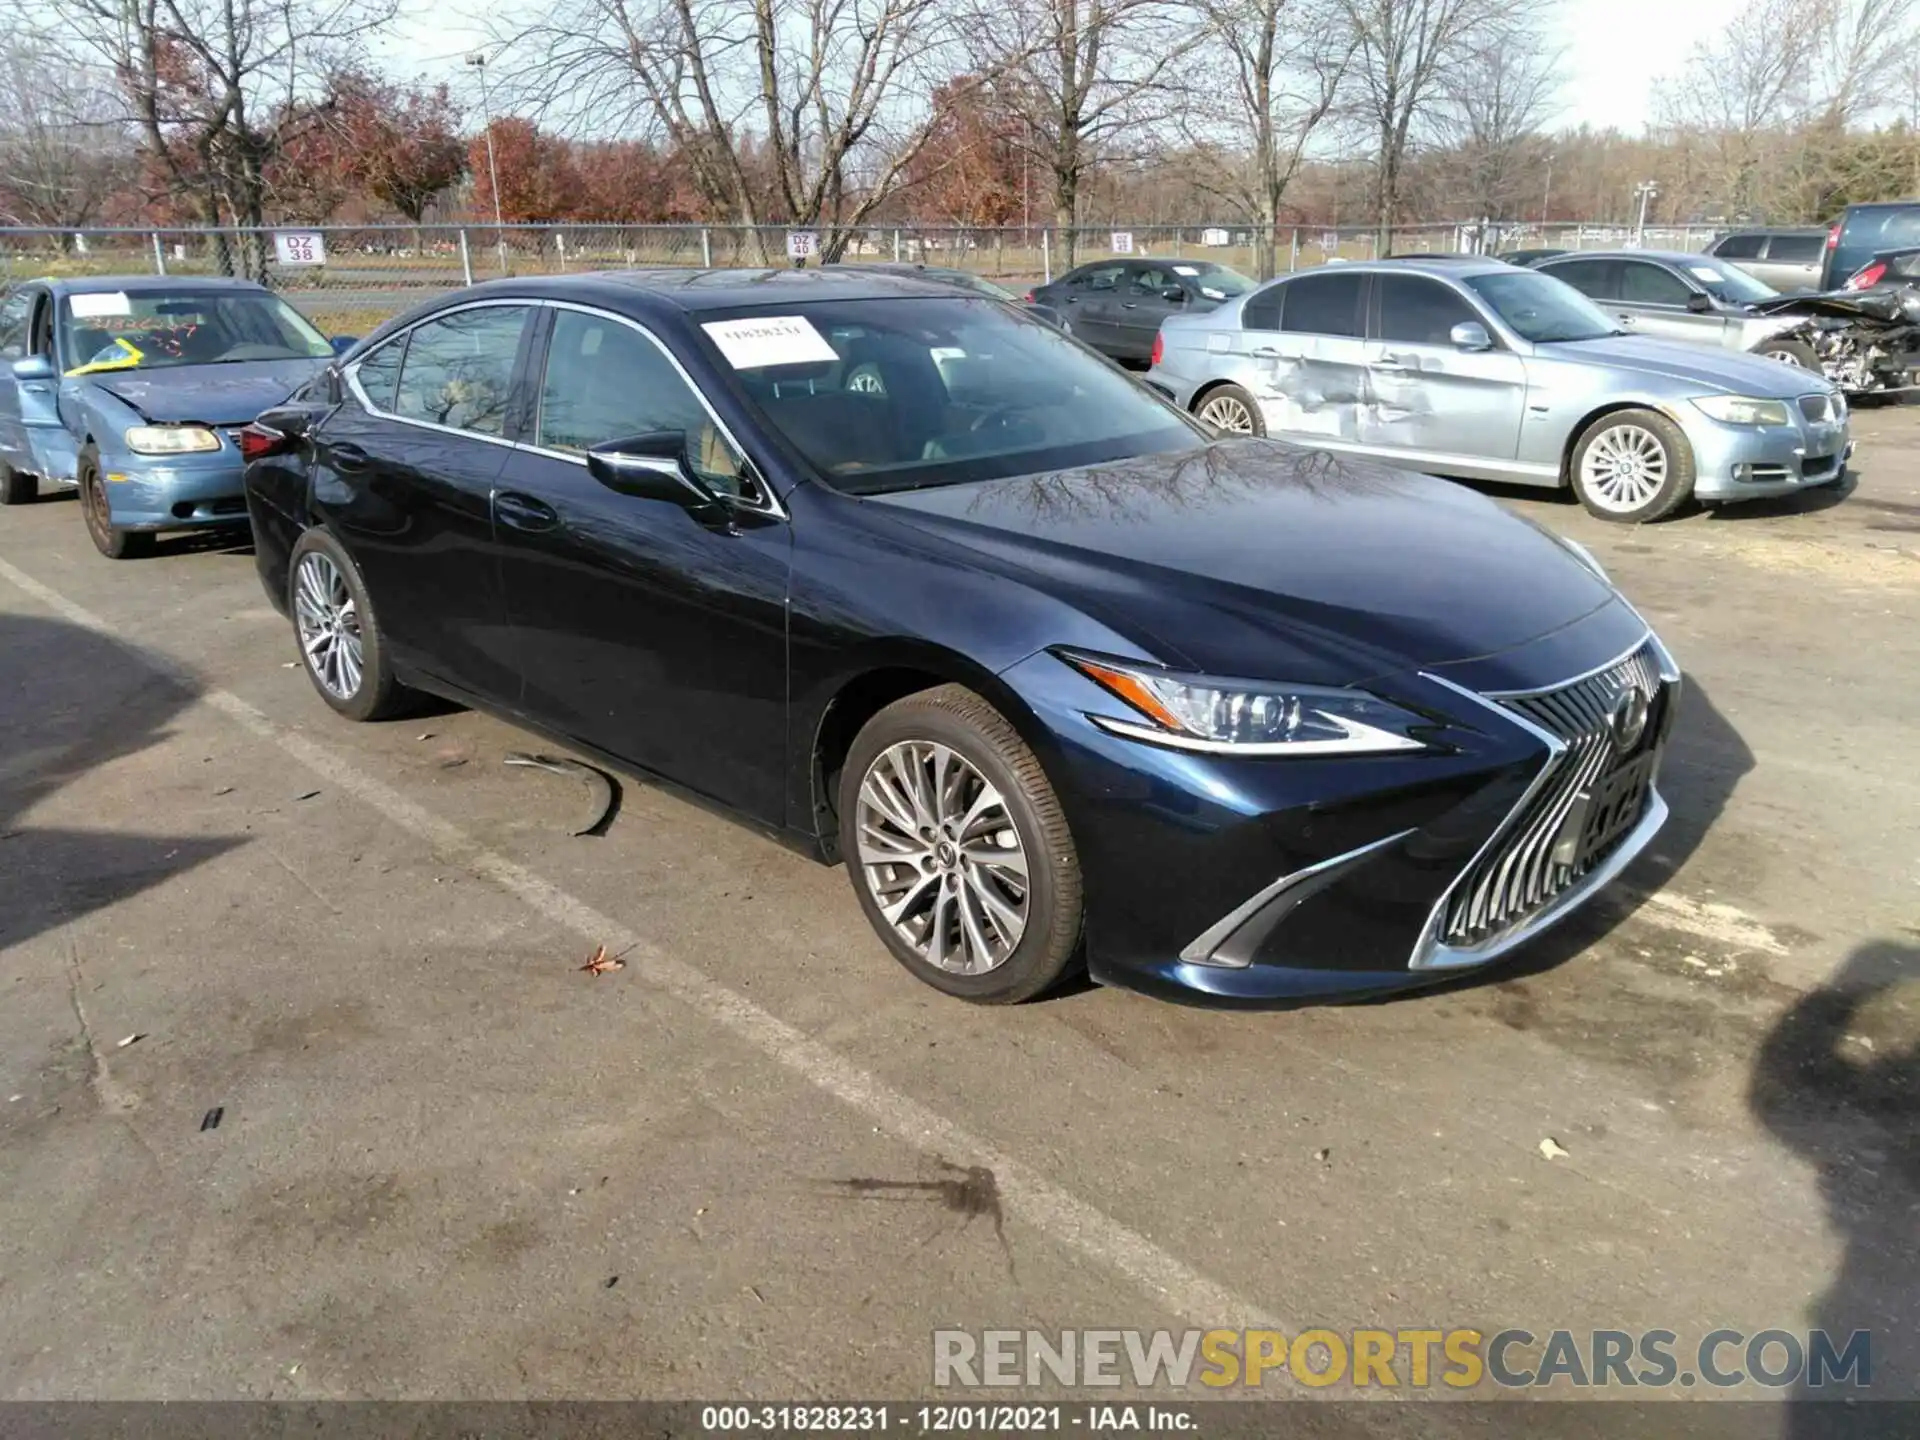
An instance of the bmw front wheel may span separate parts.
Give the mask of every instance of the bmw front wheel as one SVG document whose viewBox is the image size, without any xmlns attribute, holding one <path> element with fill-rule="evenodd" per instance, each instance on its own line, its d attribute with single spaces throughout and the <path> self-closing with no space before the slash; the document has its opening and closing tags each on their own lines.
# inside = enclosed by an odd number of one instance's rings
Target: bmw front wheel
<svg viewBox="0 0 1920 1440">
<path fill-rule="evenodd" d="M 1685 433 L 1670 419 L 1650 409 L 1627 409 L 1601 417 L 1582 434 L 1574 450 L 1569 468 L 1575 492 L 1588 510 L 1601 519 L 1623 523 L 1642 523 L 1666 518 L 1692 495 L 1695 479 L 1694 457 Z"/>
<path fill-rule="evenodd" d="M 895 958 L 921 980 L 949 994 L 980 1004 L 1025 1002 L 1051 988 L 1078 957 L 1082 924 L 1081 880 L 1076 851 L 1063 812 L 1038 760 L 1003 716 L 977 694 L 955 684 L 910 695 L 879 712 L 857 735 L 841 774 L 838 800 L 841 850 L 862 909 Z"/>
<path fill-rule="evenodd" d="M 328 705 L 346 718 L 361 721 L 384 719 L 400 710 L 401 687 L 395 682 L 365 586 L 353 561 L 336 539 L 322 528 L 308 529 L 295 544 L 289 560 L 289 607 L 307 676 Z"/>
</svg>

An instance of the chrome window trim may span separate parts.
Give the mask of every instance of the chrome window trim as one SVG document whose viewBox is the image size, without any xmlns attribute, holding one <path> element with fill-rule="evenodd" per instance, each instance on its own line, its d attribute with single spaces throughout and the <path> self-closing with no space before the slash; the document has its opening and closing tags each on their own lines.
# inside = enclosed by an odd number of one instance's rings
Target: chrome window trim
<svg viewBox="0 0 1920 1440">
<path fill-rule="evenodd" d="M 1416 828 L 1409 828 L 1287 874 L 1266 886 L 1221 919 L 1181 950 L 1181 962 L 1244 970 L 1252 965 L 1252 956 L 1219 957 L 1218 952 L 1232 940 L 1236 932 L 1251 922 L 1274 901 L 1328 872 L 1344 868 L 1415 834 Z M 1282 916 L 1266 928 L 1270 930 L 1286 917 Z"/>
<path fill-rule="evenodd" d="M 514 307 L 537 311 L 542 302 L 532 299 L 500 297 L 488 297 L 451 306 L 424 316 L 391 334 L 341 370 L 342 379 L 362 408 L 375 417 L 433 432 L 463 437 L 512 449 L 520 448 L 505 437 L 402 415 L 381 408 L 371 402 L 358 380 L 358 370 L 367 358 L 425 326 L 451 315 L 484 308 Z"/>
<path fill-rule="evenodd" d="M 745 448 L 715 409 L 708 397 L 669 348 L 644 324 L 630 317 L 595 306 L 563 300 L 543 299 L 536 303 L 553 310 L 566 310 L 625 325 L 646 338 L 665 359 L 698 402 L 721 435 L 750 470 L 753 480 L 764 500 L 756 502 L 729 496 L 736 509 L 786 520 L 788 515 L 769 481 L 761 475 Z M 552 458 L 567 460 L 585 466 L 585 456 L 521 441 L 520 448 Z M 534 436 L 539 434 L 539 393 L 535 392 Z M 670 462 L 663 462 L 663 473 L 672 473 Z M 540 385 L 544 389 L 544 357 Z"/>
</svg>

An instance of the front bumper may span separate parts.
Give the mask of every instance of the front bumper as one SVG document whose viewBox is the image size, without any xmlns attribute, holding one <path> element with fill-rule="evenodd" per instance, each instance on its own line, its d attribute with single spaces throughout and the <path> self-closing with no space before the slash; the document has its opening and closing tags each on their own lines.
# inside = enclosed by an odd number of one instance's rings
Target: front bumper
<svg viewBox="0 0 1920 1440">
<path fill-rule="evenodd" d="M 1605 740 L 1558 737 L 1511 701 L 1481 693 L 1508 685 L 1514 664 L 1449 666 L 1372 687 L 1436 718 L 1435 746 L 1425 753 L 1323 760 L 1245 760 L 1172 751 L 1107 735 L 1083 716 L 1111 711 L 1113 701 L 1048 655 L 1016 666 L 1007 676 L 1040 711 L 1061 748 L 1051 763 L 1083 868 L 1088 963 L 1094 979 L 1191 1001 L 1254 1004 L 1362 998 L 1436 983 L 1496 960 L 1570 915 L 1616 877 L 1651 840 L 1668 813 L 1651 780 L 1631 824 L 1594 853 L 1561 865 L 1563 835 L 1583 833 L 1590 796 L 1615 765 Z M 1617 624 L 1590 626 L 1589 644 L 1609 643 L 1603 663 L 1556 671 L 1556 681 L 1592 668 L 1588 689 L 1621 668 L 1623 651 L 1645 657 L 1637 674 L 1655 690 L 1646 735 L 1632 753 L 1654 777 L 1677 704 L 1679 674 L 1642 623 L 1623 642 Z"/>
<path fill-rule="evenodd" d="M 174 530 L 247 523 L 243 479 L 245 466 L 238 452 L 224 447 L 231 442 L 223 440 L 223 449 L 200 456 L 159 459 L 126 455 L 101 457 L 101 468 L 113 526 L 128 530 Z"/>
<path fill-rule="evenodd" d="M 1735 427 L 1692 415 L 1679 417 L 1693 449 L 1696 469 L 1695 496 L 1701 500 L 1732 501 L 1778 497 L 1837 483 L 1843 478 L 1855 446 L 1846 420 L 1823 424 L 1794 423 L 1777 427 Z"/>
</svg>

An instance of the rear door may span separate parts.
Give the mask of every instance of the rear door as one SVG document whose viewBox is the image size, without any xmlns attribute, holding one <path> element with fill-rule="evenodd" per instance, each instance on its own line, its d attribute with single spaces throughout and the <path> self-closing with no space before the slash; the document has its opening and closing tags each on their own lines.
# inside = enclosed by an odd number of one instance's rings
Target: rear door
<svg viewBox="0 0 1920 1440">
<path fill-rule="evenodd" d="M 508 435 L 515 407 L 524 404 L 524 387 L 516 382 L 535 307 L 525 302 L 481 302 L 441 313 L 375 348 L 347 371 L 350 400 L 315 430 L 314 505 L 359 565 L 394 659 L 440 685 L 511 708 L 519 702 L 521 683 L 509 642 L 492 518 L 494 486 L 513 451 Z"/>
<path fill-rule="evenodd" d="M 1365 304 L 1369 276 L 1361 271 L 1332 267 L 1297 276 L 1272 289 L 1279 307 L 1277 332 L 1243 335 L 1243 342 L 1251 342 L 1252 379 L 1270 434 L 1307 443 L 1348 449 L 1360 447 L 1359 410 L 1368 398 Z M 1255 298 L 1259 311 L 1266 311 L 1267 292 Z"/>
<path fill-rule="evenodd" d="M 1764 261 L 1759 267 L 1745 267 L 1766 283 L 1785 293 L 1812 290 L 1818 286 L 1825 253 L 1824 236 L 1819 234 L 1794 235 L 1776 234 L 1768 239 Z"/>
<path fill-rule="evenodd" d="M 1449 473 L 1473 474 L 1491 462 L 1511 462 L 1516 454 L 1526 395 L 1526 362 L 1496 340 L 1494 350 L 1463 350 L 1449 336 L 1455 325 L 1475 322 L 1494 335 L 1494 327 L 1465 298 L 1439 280 L 1415 274 L 1384 274 L 1374 276 L 1373 335 L 1367 346 L 1372 403 L 1361 409 L 1361 439 L 1371 448 Z"/>
<path fill-rule="evenodd" d="M 777 825 L 785 819 L 786 596 L 790 553 L 789 526 L 733 439 L 664 345 L 638 321 L 582 307 L 555 305 L 528 431 L 501 480 L 496 502 L 506 602 L 529 715 L 555 730 Z M 745 501 L 729 526 L 704 525 L 678 504 L 615 493 L 588 474 L 584 452 L 600 443 L 667 429 L 684 433 L 703 479 Z"/>
</svg>

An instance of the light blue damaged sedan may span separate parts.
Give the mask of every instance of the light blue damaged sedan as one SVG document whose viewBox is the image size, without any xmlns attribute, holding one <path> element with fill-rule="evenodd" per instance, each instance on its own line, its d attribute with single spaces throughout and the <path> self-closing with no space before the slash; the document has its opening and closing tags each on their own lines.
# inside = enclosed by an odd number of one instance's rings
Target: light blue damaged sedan
<svg viewBox="0 0 1920 1440">
<path fill-rule="evenodd" d="M 147 553 L 157 532 L 247 524 L 239 428 L 287 396 L 353 343 L 349 338 L 330 341 L 292 307 L 259 284 L 223 279 L 136 276 L 34 281 L 13 289 L 0 307 L 0 504 L 24 504 L 44 489 L 78 488 L 87 532 L 102 554 L 114 560 Z"/>
<path fill-rule="evenodd" d="M 1261 435 L 1450 477 L 1570 488 L 1594 515 L 1632 524 L 1660 519 L 1692 500 L 1722 503 L 1768 498 L 1843 482 L 1853 445 L 1846 399 L 1824 376 L 1793 363 L 1626 332 L 1574 288 L 1544 273 L 1467 255 L 1328 265 L 1273 282 L 1204 314 L 1176 314 L 1162 323 L 1146 382 L 1218 430 Z"/>
</svg>

